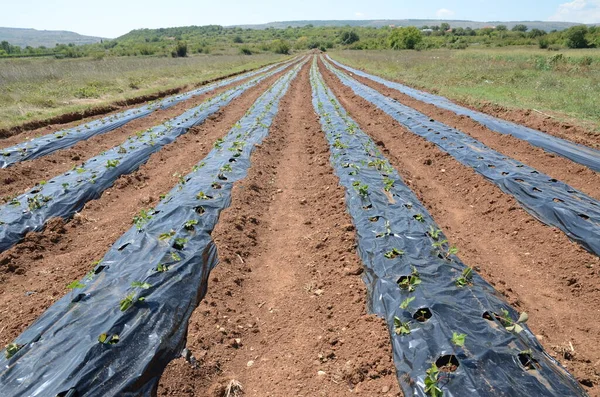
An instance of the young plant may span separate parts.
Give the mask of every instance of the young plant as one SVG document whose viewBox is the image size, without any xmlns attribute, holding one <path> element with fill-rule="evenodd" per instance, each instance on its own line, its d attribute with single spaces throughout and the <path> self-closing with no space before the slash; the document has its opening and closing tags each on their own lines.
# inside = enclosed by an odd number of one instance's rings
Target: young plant
<svg viewBox="0 0 600 397">
<path fill-rule="evenodd" d="M 130 293 L 124 298 L 120 301 L 120 307 L 119 305 L 120 310 L 124 312 L 125 311 L 130 308 L 133 304 L 134 303 L 135 295 L 134 293 Z"/>
<path fill-rule="evenodd" d="M 472 268 L 468 267 L 462 271 L 461 277 L 457 278 L 455 282 L 457 286 L 461 288 L 473 284 L 473 272 Z"/>
<path fill-rule="evenodd" d="M 109 159 L 106 164 L 106 168 L 114 168 L 119 164 L 119 160 L 117 159 L 109 160 L 111 159 Z"/>
<path fill-rule="evenodd" d="M 430 237 L 437 241 L 442 231 L 439 229 L 434 228 L 434 226 L 430 225 L 428 233 Z"/>
<path fill-rule="evenodd" d="M 455 332 L 453 332 L 452 340 L 451 340 L 454 345 L 461 347 L 463 347 L 465 343 L 466 335 L 467 334 L 459 334 Z"/>
<path fill-rule="evenodd" d="M 408 309 L 411 302 L 415 300 L 415 297 L 408 297 L 400 304 L 400 308 L 404 310 L 406 310 Z"/>
<path fill-rule="evenodd" d="M 184 223 L 184 228 L 187 230 L 194 230 L 194 226 L 198 224 L 198 221 L 194 219 L 190 220 L 189 220 Z"/>
<path fill-rule="evenodd" d="M 508 311 L 502 308 L 503 317 L 502 315 L 502 321 L 507 331 L 512 332 L 519 333 L 523 331 L 523 327 L 520 325 L 528 322 L 528 314 L 525 312 L 520 313 L 519 319 L 515 323 L 512 319 Z"/>
<path fill-rule="evenodd" d="M 84 288 L 86 285 L 77 280 L 74 281 L 67 285 L 67 288 L 71 290 L 82 288 Z"/>
<path fill-rule="evenodd" d="M 6 345 L 6 349 L 5 354 L 6 359 L 9 359 L 15 355 L 23 346 L 15 343 L 10 344 Z"/>
<path fill-rule="evenodd" d="M 177 233 L 173 230 L 171 230 L 171 231 L 163 233 L 159 235 L 159 240 L 167 240 L 174 236 Z"/>
<path fill-rule="evenodd" d="M 432 363 L 432 365 L 426 372 L 427 375 L 424 380 L 425 386 L 425 393 L 432 397 L 443 397 L 443 392 L 439 386 L 439 370 L 435 363 Z"/>
<path fill-rule="evenodd" d="M 211 197 L 205 194 L 204 192 L 200 191 L 196 196 L 197 199 L 203 200 L 207 200 L 211 198 Z"/>
<path fill-rule="evenodd" d="M 394 185 L 394 181 L 391 179 L 386 177 L 383 181 L 384 183 L 384 190 L 388 192 L 389 192 Z"/>
<path fill-rule="evenodd" d="M 458 248 L 454 246 L 449 247 L 448 247 L 448 244 L 448 240 L 445 239 L 432 244 L 433 247 L 437 249 L 439 255 L 445 259 L 448 259 L 450 255 L 454 255 L 458 253 Z M 445 246 L 446 248 L 447 246 L 448 248 L 446 252 Z"/>
<path fill-rule="evenodd" d="M 409 322 L 402 322 L 401 319 L 395 316 L 394 319 L 394 332 L 398 335 L 407 335 L 411 333 L 410 326 Z"/>
<path fill-rule="evenodd" d="M 171 252 L 171 254 L 170 255 L 172 260 L 177 262 L 182 260 L 181 256 L 176 252 Z"/>
<path fill-rule="evenodd" d="M 62 183 L 62 185 L 60 186 L 62 186 L 64 191 L 67 191 L 69 187 L 69 183 Z"/>
<path fill-rule="evenodd" d="M 156 270 L 159 272 L 164 272 L 168 271 L 168 266 L 164 264 L 158 264 Z"/>
<path fill-rule="evenodd" d="M 398 282 L 399 287 L 402 289 L 408 290 L 410 292 L 414 292 L 416 288 L 417 285 L 421 284 L 421 281 L 420 276 L 416 268 L 413 265 L 411 275 L 406 277 L 401 278 Z"/>
<path fill-rule="evenodd" d="M 106 333 L 102 333 L 98 338 L 99 343 L 113 345 L 118 343 L 120 339 L 118 334 L 112 335 L 109 339 L 109 337 Z"/>
<path fill-rule="evenodd" d="M 220 169 L 221 172 L 231 172 L 232 170 L 232 166 L 230 164 L 227 164 L 223 165 Z"/>
<path fill-rule="evenodd" d="M 131 285 L 132 287 L 137 288 L 147 289 L 151 287 L 152 286 L 148 283 L 137 281 L 135 281 L 131 283 Z"/>
<path fill-rule="evenodd" d="M 422 214 L 419 213 L 412 217 L 419 222 L 424 222 L 425 220 Z"/>
<path fill-rule="evenodd" d="M 149 214 L 152 210 L 153 209 L 144 210 L 146 209 L 141 209 L 139 214 L 134 216 L 133 221 L 133 222 L 138 230 L 141 230 L 145 224 L 149 222 L 153 216 Z"/>
<path fill-rule="evenodd" d="M 384 257 L 388 259 L 392 259 L 402 255 L 404 254 L 404 251 L 400 250 L 396 248 L 391 248 L 393 249 L 389 251 L 384 254 Z"/>
<path fill-rule="evenodd" d="M 176 238 L 173 244 L 173 248 L 177 249 L 178 250 L 183 250 L 185 245 L 186 244 L 188 240 L 184 238 Z"/>
</svg>

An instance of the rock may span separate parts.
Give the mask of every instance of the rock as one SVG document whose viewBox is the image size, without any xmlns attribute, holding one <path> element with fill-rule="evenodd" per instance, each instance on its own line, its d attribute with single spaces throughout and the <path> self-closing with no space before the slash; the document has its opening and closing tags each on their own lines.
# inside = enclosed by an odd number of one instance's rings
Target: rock
<svg viewBox="0 0 600 397">
<path fill-rule="evenodd" d="M 383 386 L 381 392 L 384 394 L 389 392 L 390 388 L 390 387 L 386 385 L 387 386 Z"/>
<path fill-rule="evenodd" d="M 254 365 L 254 361 L 252 360 L 251 360 L 247 362 L 247 367 L 252 367 Z"/>
<path fill-rule="evenodd" d="M 325 376 L 326 374 L 326 372 L 322 371 L 318 371 L 317 374 L 319 376 Z"/>
</svg>

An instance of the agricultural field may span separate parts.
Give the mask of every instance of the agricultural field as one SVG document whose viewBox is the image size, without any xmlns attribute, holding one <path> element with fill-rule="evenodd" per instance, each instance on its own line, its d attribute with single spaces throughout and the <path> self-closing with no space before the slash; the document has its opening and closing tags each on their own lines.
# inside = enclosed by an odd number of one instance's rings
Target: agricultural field
<svg viewBox="0 0 600 397">
<path fill-rule="evenodd" d="M 153 101 L 127 105 L 76 121 L 24 128 L 20 119 L 1 115 L 9 132 L 0 141 L 0 345 L 6 346 L 0 357 L 0 385 L 4 395 L 95 396 L 126 395 L 193 396 L 491 396 L 600 396 L 600 322 L 594 321 L 600 306 L 600 163 L 597 110 L 583 102 L 596 101 L 596 52 L 567 53 L 557 61 L 553 53 L 469 49 L 463 52 L 311 51 L 289 56 L 264 54 L 250 58 L 194 56 L 174 66 L 179 59 L 159 58 L 155 65 L 144 59 L 108 59 L 100 62 L 134 62 L 120 84 L 140 73 L 146 88 L 187 87 Z M 72 64 L 74 81 L 98 80 L 103 73 L 81 71 Z M 544 96 L 535 90 L 547 74 L 557 77 Z M 503 79 L 505 90 L 487 88 L 485 80 Z M 586 95 L 585 100 L 560 102 L 559 91 L 571 96 Z M 549 63 L 548 69 L 530 66 L 535 59 Z M 106 80 L 114 83 L 119 71 L 107 71 Z M 105 103 L 120 99 L 112 87 Z M 91 65 L 93 60 L 61 60 Z"/>
</svg>

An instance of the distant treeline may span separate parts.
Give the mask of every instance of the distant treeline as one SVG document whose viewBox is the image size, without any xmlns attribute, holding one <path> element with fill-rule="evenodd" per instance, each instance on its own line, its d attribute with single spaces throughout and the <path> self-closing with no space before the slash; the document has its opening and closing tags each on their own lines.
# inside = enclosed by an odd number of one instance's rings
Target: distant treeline
<svg viewBox="0 0 600 397">
<path fill-rule="evenodd" d="M 221 27 L 217 25 L 135 30 L 116 39 L 88 45 L 57 45 L 53 48 L 39 47 L 35 48 L 14 46 L 5 41 L 0 43 L 0 56 L 35 56 L 52 55 L 58 58 L 121 56 L 162 56 L 183 57 L 195 53 L 238 53 L 248 55 L 259 52 L 288 53 L 292 50 L 320 49 L 326 51 L 331 48 L 368 49 L 409 49 L 424 50 L 438 48 L 463 49 L 473 45 L 496 47 L 516 45 L 534 45 L 547 49 L 600 47 L 600 27 L 580 25 L 565 30 L 548 32 L 538 29 L 530 29 L 524 25 L 516 25 L 510 30 L 504 25 L 491 26 L 477 29 L 453 27 L 446 22 L 439 25 L 415 27 L 316 27 L 311 25 L 282 29 L 268 28 L 263 30 Z"/>
</svg>

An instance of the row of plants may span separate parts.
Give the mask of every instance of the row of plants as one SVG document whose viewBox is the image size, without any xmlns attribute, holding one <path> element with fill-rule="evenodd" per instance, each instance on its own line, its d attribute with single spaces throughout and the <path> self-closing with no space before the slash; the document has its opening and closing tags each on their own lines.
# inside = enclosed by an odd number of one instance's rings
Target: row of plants
<svg viewBox="0 0 600 397">
<path fill-rule="evenodd" d="M 467 134 L 433 119 L 428 116 L 400 103 L 361 83 L 331 65 L 321 57 L 327 69 L 334 73 L 342 83 L 352 89 L 354 93 L 379 108 L 411 132 L 426 139 L 464 165 L 469 167 L 496 185 L 504 192 L 513 196 L 525 210 L 544 223 L 560 229 L 571 239 L 579 243 L 587 250 L 600 256 L 600 201 L 594 199 L 568 185 L 518 161 L 493 150 Z"/>
<path fill-rule="evenodd" d="M 133 225 L 111 248 L 86 277 L 68 285 L 70 292 L 46 311 L 5 350 L 1 362 L 0 383 L 5 394 L 81 395 L 92 396 L 121 395 L 147 395 L 157 388 L 160 375 L 170 361 L 180 355 L 185 343 L 188 319 L 206 292 L 209 273 L 218 263 L 216 247 L 210 235 L 218 220 L 220 212 L 230 204 L 233 183 L 244 178 L 250 165 L 251 153 L 267 134 L 278 109 L 278 104 L 303 64 L 298 64 L 279 79 L 265 92 L 223 138 L 218 140 L 209 154 L 186 175 L 177 175 L 180 181 L 169 193 L 164 195 L 156 207 L 143 210 L 133 218 Z"/>
<path fill-rule="evenodd" d="M 148 160 L 150 155 L 160 150 L 163 146 L 172 142 L 191 128 L 202 123 L 210 116 L 252 87 L 269 77 L 289 67 L 291 63 L 286 63 L 207 100 L 182 114 L 159 125 L 137 133 L 129 137 L 123 143 L 92 158 L 71 170 L 48 181 L 43 181 L 27 192 L 9 200 L 7 204 L 0 206 L 0 252 L 19 242 L 27 232 L 41 230 L 48 219 L 55 217 L 68 218 L 84 206 L 87 201 L 97 198 L 122 175 L 133 172 Z"/>
<path fill-rule="evenodd" d="M 575 379 L 547 354 L 525 324 L 528 314 L 517 312 L 484 280 L 457 256 L 458 249 L 450 244 L 429 213 L 379 150 L 374 142 L 348 115 L 320 75 L 315 57 L 311 71 L 313 105 L 330 146 L 330 160 L 346 192 L 346 205 L 356 227 L 358 252 L 365 267 L 364 279 L 370 295 L 370 310 L 386 319 L 391 338 L 398 379 L 405 395 L 449 396 L 470 395 L 545 395 L 549 396 L 586 395 Z"/>
<path fill-rule="evenodd" d="M 337 66 L 351 73 L 381 84 L 418 100 L 453 112 L 460 115 L 468 116 L 493 131 L 503 134 L 511 135 L 550 152 L 557 154 L 577 163 L 581 164 L 595 171 L 600 172 L 600 151 L 559 138 L 536 130 L 458 105 L 444 97 L 418 90 L 396 82 L 390 81 L 348 66 L 334 60 L 327 56 L 327 60 Z"/>
<path fill-rule="evenodd" d="M 283 63 L 262 67 L 260 69 L 215 82 L 187 92 L 167 97 L 159 101 L 151 102 L 139 107 L 131 109 L 82 124 L 71 128 L 58 131 L 54 133 L 28 139 L 17 145 L 0 149 L 0 168 L 5 168 L 20 162 L 41 157 L 59 150 L 70 147 L 83 140 L 88 139 L 96 135 L 110 132 L 136 119 L 146 117 L 156 110 L 169 108 L 181 102 L 206 93 L 213 90 L 266 72 Z"/>
</svg>

